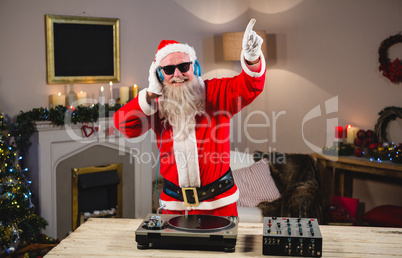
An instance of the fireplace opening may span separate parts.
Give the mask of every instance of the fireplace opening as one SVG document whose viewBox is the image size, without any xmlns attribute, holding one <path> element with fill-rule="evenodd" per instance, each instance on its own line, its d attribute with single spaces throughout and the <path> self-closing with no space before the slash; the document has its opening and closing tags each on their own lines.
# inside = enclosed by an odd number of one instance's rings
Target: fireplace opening
<svg viewBox="0 0 402 258">
<path fill-rule="evenodd" d="M 81 224 L 91 217 L 122 217 L 122 189 L 121 185 L 122 173 L 122 164 L 113 164 L 104 166 L 77 168 L 72 169 L 72 229 L 73 231 Z"/>
</svg>

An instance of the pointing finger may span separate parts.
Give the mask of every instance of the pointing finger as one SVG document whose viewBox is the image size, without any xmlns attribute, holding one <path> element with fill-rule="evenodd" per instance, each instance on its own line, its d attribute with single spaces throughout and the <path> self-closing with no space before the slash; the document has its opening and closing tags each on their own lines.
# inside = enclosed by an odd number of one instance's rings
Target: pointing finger
<svg viewBox="0 0 402 258">
<path fill-rule="evenodd" d="M 245 32 L 244 36 L 247 38 L 248 38 L 252 30 L 254 25 L 256 22 L 256 21 L 254 18 L 250 20 L 249 24 L 248 24 L 246 29 Z"/>
</svg>

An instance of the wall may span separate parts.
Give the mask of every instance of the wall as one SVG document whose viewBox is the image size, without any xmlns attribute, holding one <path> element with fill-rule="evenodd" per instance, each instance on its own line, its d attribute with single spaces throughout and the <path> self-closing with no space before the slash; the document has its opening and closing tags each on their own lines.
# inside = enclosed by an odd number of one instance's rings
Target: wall
<svg viewBox="0 0 402 258">
<path fill-rule="evenodd" d="M 251 17 L 257 18 L 255 30 L 265 30 L 268 38 L 267 75 L 266 89 L 257 100 L 233 120 L 233 137 L 232 148 L 243 150 L 268 150 L 309 153 L 318 150 L 326 144 L 327 136 L 332 137 L 335 120 L 341 125 L 351 124 L 363 129 L 373 129 L 378 117 L 378 112 L 388 106 L 401 106 L 402 86 L 390 83 L 378 70 L 378 48 L 383 39 L 400 32 L 402 1 L 396 0 L 254 0 L 250 1 L 236 0 L 206 0 L 202 1 L 168 0 L 84 0 L 80 1 L 54 0 L 0 0 L 0 109 L 12 118 L 21 110 L 27 111 L 33 108 L 48 105 L 48 96 L 60 91 L 67 92 L 68 85 L 46 85 L 46 57 L 44 15 L 49 14 L 109 17 L 118 17 L 121 22 L 121 82 L 115 86 L 138 84 L 141 89 L 147 86 L 148 69 L 161 39 L 174 39 L 195 46 L 203 71 L 203 78 L 230 76 L 240 72 L 239 62 L 223 62 L 220 43 L 222 32 L 242 31 Z M 391 140 L 402 142 L 401 121 L 394 121 L 390 127 Z M 101 84 L 86 85 L 78 84 L 76 90 L 84 90 L 96 97 Z M 402 49 L 399 45 L 389 50 L 390 59 L 402 58 Z M 321 114 L 313 119 L 302 120 L 314 109 Z M 377 206 L 377 202 L 369 197 L 368 207 Z M 390 202 L 402 205 L 395 197 L 387 198 Z M 381 189 L 384 185 L 369 185 L 373 189 Z M 358 197 L 365 199 L 365 195 L 356 192 Z M 326 109 L 325 101 L 333 101 Z M 330 113 L 328 107 L 333 107 L 335 112 Z M 394 187 L 401 193 L 400 187 Z"/>
<path fill-rule="evenodd" d="M 155 0 L 118 0 L 114 1 L 106 0 L 65 1 L 61 0 L 21 1 L 0 0 L 1 25 L 0 51 L 0 82 L 1 88 L 0 105 L 2 111 L 12 117 L 18 114 L 19 110 L 28 111 L 35 107 L 48 106 L 48 96 L 60 92 L 68 93 L 69 85 L 46 85 L 46 63 L 45 14 L 104 17 L 120 18 L 121 48 L 121 82 L 115 84 L 116 88 L 123 85 L 132 85 L 136 83 L 141 89 L 147 86 L 148 71 L 159 43 L 162 39 L 173 39 L 191 44 L 195 49 L 199 50 L 199 60 L 206 72 L 215 68 L 214 60 L 204 61 L 203 53 L 204 47 L 204 41 L 213 38 L 214 33 L 219 34 L 223 31 L 237 29 L 242 22 L 234 21 L 224 24 L 214 24 L 196 17 L 174 1 L 166 1 L 163 10 L 160 6 L 162 2 Z M 76 91 L 84 90 L 97 98 L 101 84 L 75 84 Z M 247 21 L 244 14 L 236 20 Z"/>
<path fill-rule="evenodd" d="M 378 72 L 378 48 L 382 40 L 400 32 L 402 1 L 354 1 L 342 0 L 340 1 L 301 1 L 292 8 L 282 12 L 269 13 L 269 4 L 263 5 L 261 1 L 259 8 L 251 10 L 250 15 L 262 23 L 263 28 L 274 38 L 271 47 L 275 47 L 275 56 L 268 58 L 267 86 L 263 95 L 256 107 L 261 106 L 273 121 L 272 112 L 287 112 L 277 118 L 277 127 L 266 131 L 269 141 L 265 146 L 288 152 L 312 152 L 311 148 L 305 143 L 307 141 L 319 147 L 326 145 L 326 130 L 332 138 L 334 127 L 327 127 L 327 119 L 338 118 L 339 125 L 351 124 L 362 129 L 374 129 L 378 116 L 378 112 L 387 106 L 401 106 L 402 87 L 391 83 Z M 338 96 L 338 112 L 327 113 L 324 102 Z M 319 104 L 322 116 L 306 121 L 303 126 L 303 118 Z M 391 60 L 402 56 L 402 43 L 389 51 Z M 402 143 L 401 123 L 391 139 Z M 276 135 L 272 132 L 276 128 Z"/>
</svg>

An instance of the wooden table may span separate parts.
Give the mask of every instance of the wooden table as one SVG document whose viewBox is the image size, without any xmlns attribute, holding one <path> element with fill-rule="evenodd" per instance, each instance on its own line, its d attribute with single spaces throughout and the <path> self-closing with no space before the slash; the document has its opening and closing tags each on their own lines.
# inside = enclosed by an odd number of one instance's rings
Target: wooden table
<svg viewBox="0 0 402 258">
<path fill-rule="evenodd" d="M 224 257 L 255 257 L 262 256 L 262 223 L 239 223 L 236 250 L 234 253 L 229 253 L 214 251 L 175 250 L 157 249 L 138 250 L 135 238 L 135 231 L 143 219 L 91 218 L 79 227 L 46 255 L 46 258 L 59 257 L 215 257 L 219 256 Z M 402 228 L 357 227 L 335 226 L 324 225 L 320 227 L 323 239 L 323 257 L 366 257 L 370 256 L 387 257 L 400 257 L 402 253 Z"/>
<path fill-rule="evenodd" d="M 390 161 L 385 161 L 381 162 L 375 161 L 371 161 L 366 158 L 360 158 L 352 156 L 332 156 L 317 154 L 311 154 L 311 156 L 317 160 L 317 166 L 320 173 L 321 177 L 326 176 L 326 177 L 334 171 L 335 171 L 335 180 L 333 192 L 334 195 L 349 197 L 352 197 L 353 191 L 353 177 L 354 173 L 374 175 L 401 180 L 402 178 L 402 164 L 394 163 Z M 323 185 L 327 185 L 325 181 Z"/>
</svg>

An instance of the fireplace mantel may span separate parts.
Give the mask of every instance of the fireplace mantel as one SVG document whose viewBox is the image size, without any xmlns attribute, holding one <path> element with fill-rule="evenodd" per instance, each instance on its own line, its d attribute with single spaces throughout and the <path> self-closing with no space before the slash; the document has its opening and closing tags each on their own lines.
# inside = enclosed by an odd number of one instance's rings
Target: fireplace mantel
<svg viewBox="0 0 402 258">
<path fill-rule="evenodd" d="M 58 237 L 57 220 L 57 205 L 63 205 L 63 203 L 57 203 L 56 199 L 56 169 L 59 163 L 76 154 L 95 146 L 104 146 L 118 151 L 120 155 L 127 155 L 133 163 L 134 171 L 125 171 L 122 173 L 133 173 L 134 182 L 130 182 L 134 187 L 134 196 L 131 196 L 134 204 L 134 213 L 135 218 L 143 218 L 151 211 L 152 205 L 152 200 L 151 196 L 152 192 L 152 162 L 141 162 L 141 160 L 133 156 L 139 153 L 152 154 L 151 139 L 151 133 L 149 132 L 140 137 L 133 139 L 127 139 L 116 130 L 108 136 L 106 131 L 112 124 L 112 119 L 107 118 L 99 120 L 96 124 L 77 124 L 60 126 L 56 126 L 50 122 L 35 122 L 35 126 L 36 130 L 31 138 L 32 145 L 28 152 L 26 165 L 29 169 L 32 183 L 32 191 L 34 195 L 33 201 L 39 213 L 49 224 L 43 233 L 53 237 Z M 94 132 L 88 138 L 82 131 L 83 126 L 89 128 L 94 128 Z"/>
</svg>

